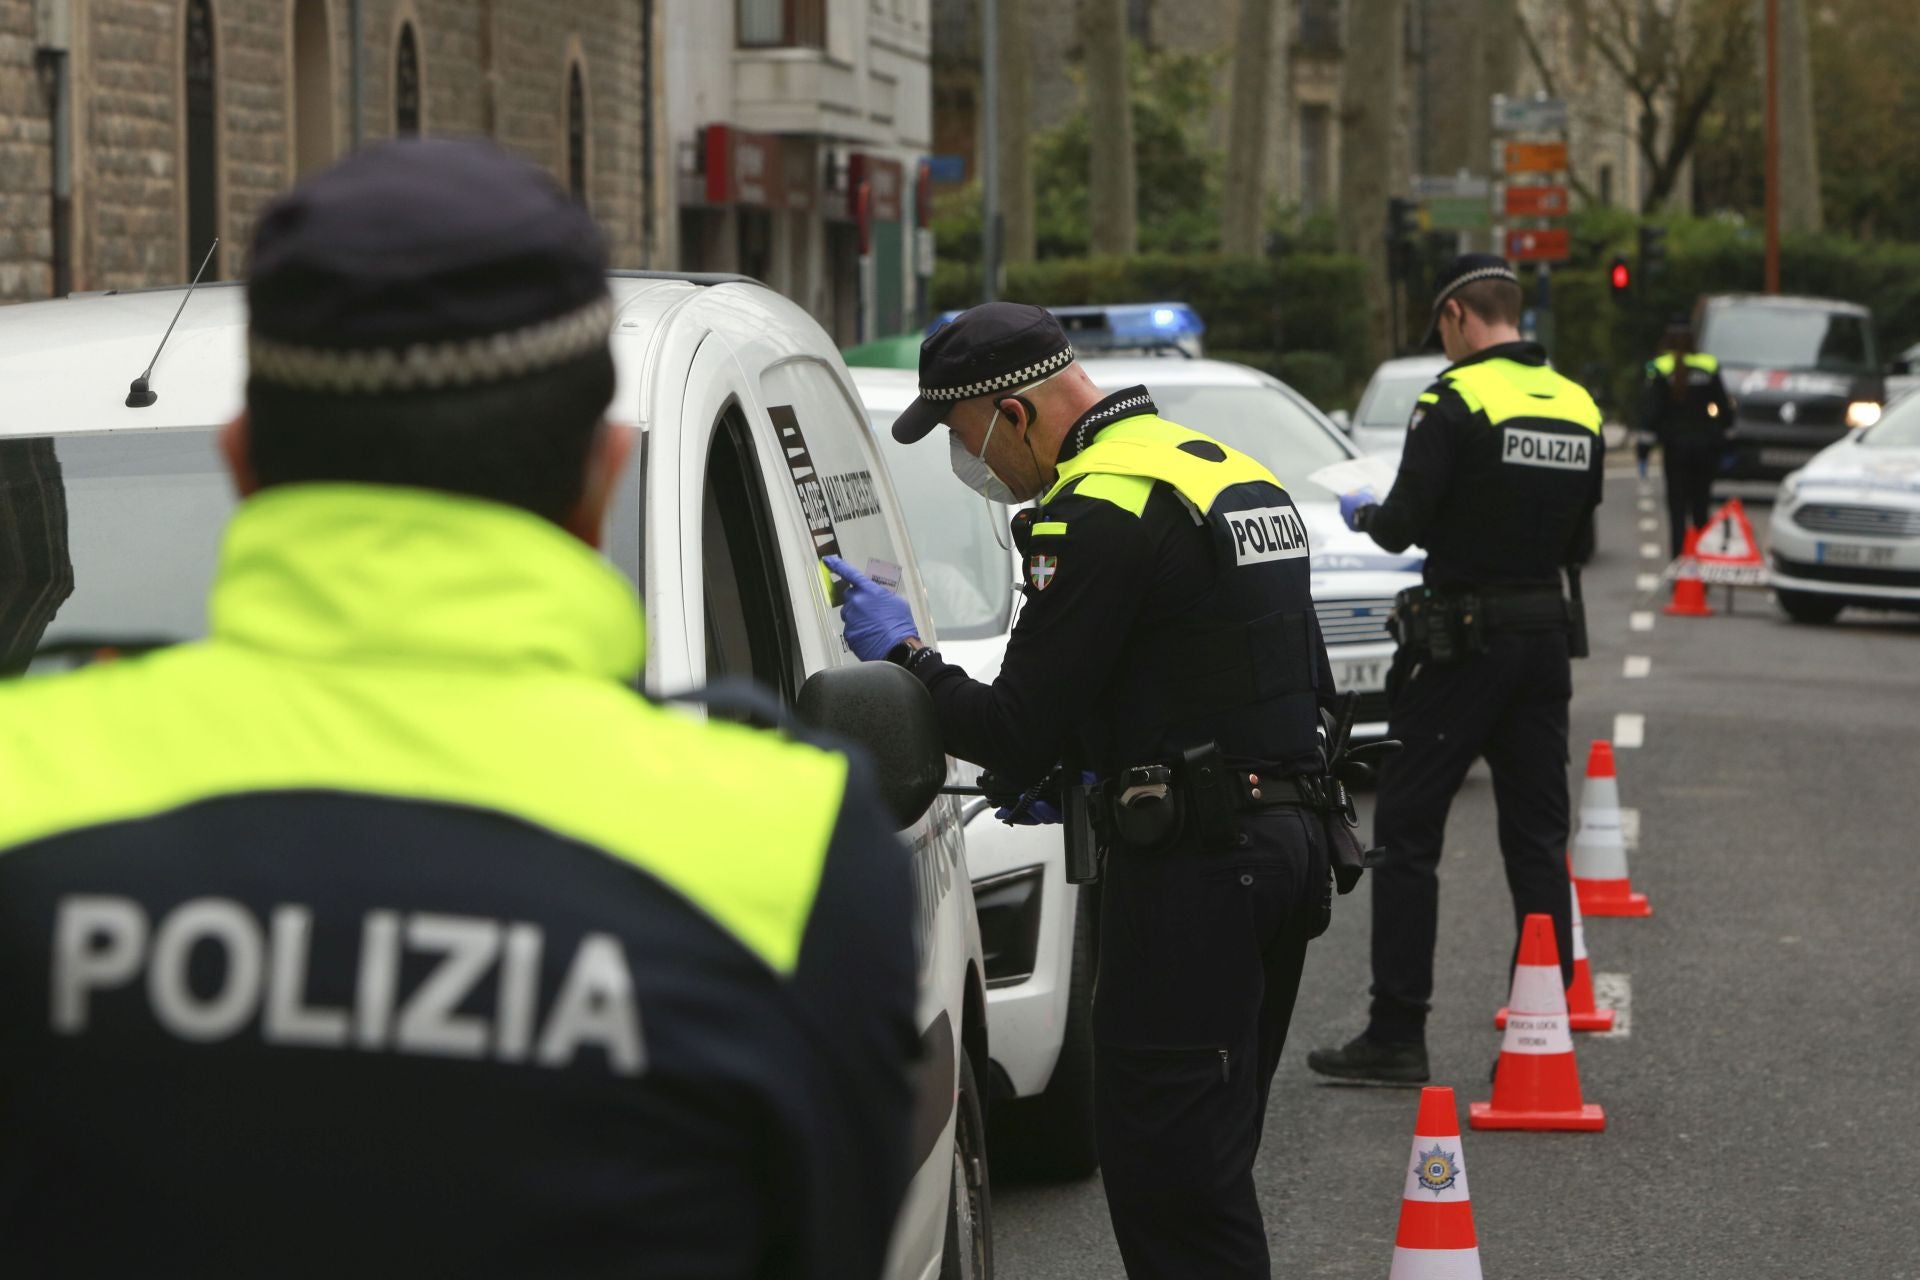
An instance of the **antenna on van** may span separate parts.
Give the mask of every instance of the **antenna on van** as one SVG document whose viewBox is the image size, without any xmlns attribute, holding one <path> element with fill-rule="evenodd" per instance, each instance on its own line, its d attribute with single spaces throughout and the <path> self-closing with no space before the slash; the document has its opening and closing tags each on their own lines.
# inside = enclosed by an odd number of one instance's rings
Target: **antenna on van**
<svg viewBox="0 0 1920 1280">
<path fill-rule="evenodd" d="M 150 389 L 149 380 L 155 366 L 188 300 L 211 261 L 220 241 L 216 236 L 190 285 L 151 360 L 145 371 L 132 381 L 125 403 L 129 407 L 142 408 L 151 406 L 157 399 L 157 394 Z"/>
</svg>

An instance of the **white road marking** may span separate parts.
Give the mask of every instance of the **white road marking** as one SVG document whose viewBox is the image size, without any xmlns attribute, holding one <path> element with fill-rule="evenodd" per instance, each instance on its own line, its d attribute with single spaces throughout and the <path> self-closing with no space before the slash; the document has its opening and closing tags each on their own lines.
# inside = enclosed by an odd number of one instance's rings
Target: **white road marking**
<svg viewBox="0 0 1920 1280">
<path fill-rule="evenodd" d="M 1652 498 L 1648 497 L 1643 497 L 1638 499 L 1637 506 L 1639 511 L 1646 514 L 1653 514 L 1656 509 L 1656 505 Z"/>
<path fill-rule="evenodd" d="M 1660 558 L 1660 547 L 1655 543 L 1641 543 L 1640 554 L 1643 559 L 1655 560 Z"/>
<path fill-rule="evenodd" d="M 1657 590 L 1661 582 L 1660 574 L 1638 574 L 1636 578 L 1636 590 L 1643 593 Z"/>
<path fill-rule="evenodd" d="M 1646 517 L 1639 520 L 1638 525 L 1639 532 L 1650 533 L 1657 532 L 1659 528 L 1659 523 L 1657 519 L 1650 517 Z"/>
<path fill-rule="evenodd" d="M 1651 632 L 1655 625 L 1655 615 L 1649 611 L 1635 611 L 1630 614 L 1630 630 L 1636 632 Z"/>
<path fill-rule="evenodd" d="M 1638 748 L 1644 744 L 1645 716 L 1638 713 L 1620 713 L 1615 716 L 1612 740 L 1614 746 L 1621 749 Z"/>
<path fill-rule="evenodd" d="M 1640 810 L 1623 806 L 1620 809 L 1623 843 L 1630 851 L 1638 848 L 1640 836 Z"/>
<path fill-rule="evenodd" d="M 1616 1013 L 1613 1026 L 1610 1031 L 1593 1033 L 1593 1038 L 1628 1038 L 1631 1033 L 1631 976 L 1624 973 L 1596 973 L 1592 975 L 1596 1008 L 1611 1009 Z"/>
<path fill-rule="evenodd" d="M 1650 674 L 1651 660 L 1650 656 L 1634 655 L 1629 655 L 1624 659 L 1623 674 L 1624 678 L 1633 679 L 1645 678 Z"/>
</svg>

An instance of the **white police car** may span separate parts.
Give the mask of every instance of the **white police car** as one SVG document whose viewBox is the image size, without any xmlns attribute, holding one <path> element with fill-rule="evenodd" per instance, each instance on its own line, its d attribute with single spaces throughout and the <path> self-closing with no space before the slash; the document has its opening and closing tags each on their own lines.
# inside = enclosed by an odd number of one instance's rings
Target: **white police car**
<svg viewBox="0 0 1920 1280">
<path fill-rule="evenodd" d="M 1847 605 L 1920 611 L 1920 396 L 1909 395 L 1891 404 L 1875 426 L 1856 431 L 1824 449 L 1799 470 L 1786 477 L 1778 491 L 1768 531 L 1768 555 L 1772 587 L 1781 606 L 1796 622 L 1832 622 Z"/>
<path fill-rule="evenodd" d="M 936 636 L 893 489 L 828 335 L 792 302 L 749 280 L 622 274 L 611 280 L 618 389 L 608 416 L 639 431 L 609 527 L 606 554 L 641 590 L 648 618 L 647 688 L 680 691 L 729 675 L 753 676 L 790 702 L 811 673 L 852 663 L 816 557 L 831 549 L 895 585 L 915 604 L 923 635 Z M 244 291 L 229 284 L 195 290 L 153 371 L 154 404 L 128 407 L 127 383 L 146 366 L 182 299 L 180 288 L 93 295 L 0 308 L 0 382 L 7 412 L 0 422 L 0 550 L 17 543 L 15 523 L 65 508 L 54 544 L 73 591 L 51 618 L 31 617 L 36 654 L 29 673 L 203 635 L 207 589 L 234 497 L 212 437 L 242 405 L 246 368 Z M 914 1136 L 917 1170 L 896 1225 L 887 1274 L 914 1280 L 945 1274 L 991 1275 L 991 1239 L 982 1086 L 988 1067 L 986 977 L 957 802 L 943 796 L 905 832 L 920 887 L 922 1078 Z M 0 554 L 0 627 L 20 622 L 36 593 L 15 562 Z"/>
</svg>

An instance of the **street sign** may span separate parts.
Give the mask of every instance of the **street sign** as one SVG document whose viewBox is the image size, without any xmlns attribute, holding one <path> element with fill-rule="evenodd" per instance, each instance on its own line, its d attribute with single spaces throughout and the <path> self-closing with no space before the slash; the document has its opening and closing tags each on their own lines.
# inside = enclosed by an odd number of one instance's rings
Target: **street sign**
<svg viewBox="0 0 1920 1280">
<path fill-rule="evenodd" d="M 1541 143 L 1508 142 L 1503 145 L 1503 168 L 1506 173 L 1561 172 L 1567 170 L 1568 148 L 1564 142 Z"/>
<path fill-rule="evenodd" d="M 1569 114 L 1567 102 L 1557 99 L 1512 99 L 1496 96 L 1492 109 L 1492 125 L 1495 132 L 1533 134 L 1565 134 L 1569 127 Z"/>
<path fill-rule="evenodd" d="M 1533 230 L 1510 230 L 1506 236 L 1506 257 L 1512 262 L 1561 262 L 1570 258 L 1570 233 L 1565 227 Z"/>
<path fill-rule="evenodd" d="M 1424 203 L 1430 227 L 1442 230 L 1481 230 L 1491 226 L 1491 213 L 1486 195 L 1476 196 L 1446 196 L 1427 198 Z"/>
<path fill-rule="evenodd" d="M 930 181 L 938 183 L 958 184 L 966 181 L 966 156 L 959 154 L 934 154 L 926 157 L 926 165 Z"/>
<path fill-rule="evenodd" d="M 1568 187 L 1560 185 L 1510 185 L 1505 188 L 1504 212 L 1510 217 L 1558 217 L 1566 215 L 1570 208 Z"/>
<path fill-rule="evenodd" d="M 1438 198 L 1458 197 L 1486 200 L 1490 192 L 1490 179 L 1463 173 L 1458 175 L 1416 175 L 1412 181 L 1411 191 L 1415 198 L 1428 201 Z"/>
</svg>

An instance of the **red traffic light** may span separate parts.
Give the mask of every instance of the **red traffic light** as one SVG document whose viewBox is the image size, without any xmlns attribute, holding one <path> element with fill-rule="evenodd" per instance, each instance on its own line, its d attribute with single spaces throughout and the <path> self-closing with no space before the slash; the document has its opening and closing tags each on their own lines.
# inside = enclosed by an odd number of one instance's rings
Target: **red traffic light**
<svg viewBox="0 0 1920 1280">
<path fill-rule="evenodd" d="M 1631 274 L 1629 266 L 1624 260 L 1616 259 L 1611 267 L 1610 278 L 1611 287 L 1615 293 L 1625 292 L 1631 285 Z"/>
</svg>

